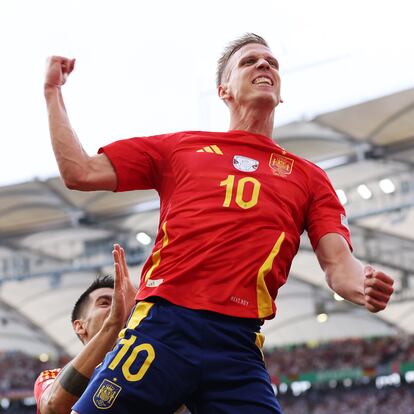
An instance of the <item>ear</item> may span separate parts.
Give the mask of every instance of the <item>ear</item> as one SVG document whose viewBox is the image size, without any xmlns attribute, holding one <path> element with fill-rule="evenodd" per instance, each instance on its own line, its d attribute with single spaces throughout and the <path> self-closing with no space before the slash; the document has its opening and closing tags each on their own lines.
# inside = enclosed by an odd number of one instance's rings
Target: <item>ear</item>
<svg viewBox="0 0 414 414">
<path fill-rule="evenodd" d="M 76 335 L 81 339 L 82 343 L 87 334 L 87 332 L 84 321 L 80 320 L 76 320 L 71 323 L 76 334 Z"/>
<path fill-rule="evenodd" d="M 228 87 L 224 84 L 220 84 L 218 88 L 218 94 L 219 98 L 225 101 L 229 99 L 230 97 L 230 93 L 229 95 Z"/>
</svg>

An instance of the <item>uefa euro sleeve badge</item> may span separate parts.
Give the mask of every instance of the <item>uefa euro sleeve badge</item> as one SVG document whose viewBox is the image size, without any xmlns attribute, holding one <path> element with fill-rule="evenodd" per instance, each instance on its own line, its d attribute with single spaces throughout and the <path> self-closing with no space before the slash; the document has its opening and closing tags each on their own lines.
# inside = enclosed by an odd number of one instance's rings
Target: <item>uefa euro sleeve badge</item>
<svg viewBox="0 0 414 414">
<path fill-rule="evenodd" d="M 233 166 L 240 171 L 247 172 L 253 172 L 257 170 L 259 165 L 259 161 L 243 156 L 239 155 L 235 155 L 233 158 Z"/>
<path fill-rule="evenodd" d="M 107 379 L 104 379 L 98 388 L 93 397 L 93 401 L 95 406 L 99 409 L 106 409 L 110 408 L 113 404 L 118 395 L 122 388 L 116 384 L 112 382 Z"/>
</svg>

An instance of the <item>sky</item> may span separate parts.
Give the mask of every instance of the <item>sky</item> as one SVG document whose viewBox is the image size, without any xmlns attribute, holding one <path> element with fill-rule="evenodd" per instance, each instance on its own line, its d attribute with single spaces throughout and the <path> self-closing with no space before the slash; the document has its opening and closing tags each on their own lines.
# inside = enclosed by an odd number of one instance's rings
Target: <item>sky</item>
<svg viewBox="0 0 414 414">
<path fill-rule="evenodd" d="M 0 0 L 0 137 L 2 144 L 0 155 L 0 186 L 57 176 L 58 171 L 50 143 L 45 102 L 43 96 L 43 83 L 46 58 L 51 55 L 60 55 L 76 59 L 76 66 L 62 90 L 72 125 L 87 152 L 93 154 L 101 146 L 117 139 L 184 130 L 202 130 L 219 131 L 228 129 L 228 115 L 226 107 L 216 96 L 215 83 L 216 62 L 222 50 L 229 41 L 247 32 L 255 32 L 266 39 L 281 65 L 283 105 L 276 109 L 275 126 L 299 120 L 308 120 L 320 114 L 414 87 L 413 2 L 409 0 L 377 1 L 365 0 L 265 0 L 257 1 L 235 0 L 153 0 L 149 1 L 129 0 Z"/>
</svg>

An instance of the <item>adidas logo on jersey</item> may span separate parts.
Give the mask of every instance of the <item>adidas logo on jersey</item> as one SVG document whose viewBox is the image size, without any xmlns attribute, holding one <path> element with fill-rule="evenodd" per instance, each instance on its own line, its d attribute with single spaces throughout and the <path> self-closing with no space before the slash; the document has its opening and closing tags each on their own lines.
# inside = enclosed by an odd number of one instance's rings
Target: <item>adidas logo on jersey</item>
<svg viewBox="0 0 414 414">
<path fill-rule="evenodd" d="M 209 146 L 203 147 L 203 148 L 196 151 L 197 152 L 215 153 L 215 154 L 219 155 L 223 155 L 223 153 L 217 145 L 211 145 Z"/>
</svg>

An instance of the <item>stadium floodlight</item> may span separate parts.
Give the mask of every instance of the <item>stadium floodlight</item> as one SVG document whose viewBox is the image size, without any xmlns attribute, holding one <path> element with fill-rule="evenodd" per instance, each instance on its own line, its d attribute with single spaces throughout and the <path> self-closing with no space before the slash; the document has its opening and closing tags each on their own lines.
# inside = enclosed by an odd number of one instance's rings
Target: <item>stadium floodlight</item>
<svg viewBox="0 0 414 414">
<path fill-rule="evenodd" d="M 371 198 L 372 196 L 372 192 L 367 185 L 363 184 L 362 184 L 357 187 L 357 191 L 360 196 L 364 199 L 367 200 Z"/>
<path fill-rule="evenodd" d="M 150 244 L 152 240 L 150 236 L 147 233 L 143 232 L 139 232 L 138 234 L 137 232 L 136 238 L 138 242 L 144 245 L 148 245 Z"/>
<path fill-rule="evenodd" d="M 336 193 L 342 205 L 343 205 L 347 204 L 348 200 L 348 199 L 344 190 L 343 189 L 340 189 L 336 190 Z"/>
<path fill-rule="evenodd" d="M 394 193 L 396 188 L 394 183 L 391 179 L 387 178 L 385 178 L 379 181 L 379 186 L 382 191 L 386 194 L 389 194 Z"/>
<path fill-rule="evenodd" d="M 38 358 L 40 358 L 38 359 L 42 362 L 46 362 L 49 361 L 49 355 L 46 353 L 41 353 Z"/>
<path fill-rule="evenodd" d="M 317 315 L 317 320 L 319 323 L 323 323 L 327 322 L 328 318 L 328 315 L 325 313 L 321 313 Z"/>
</svg>

